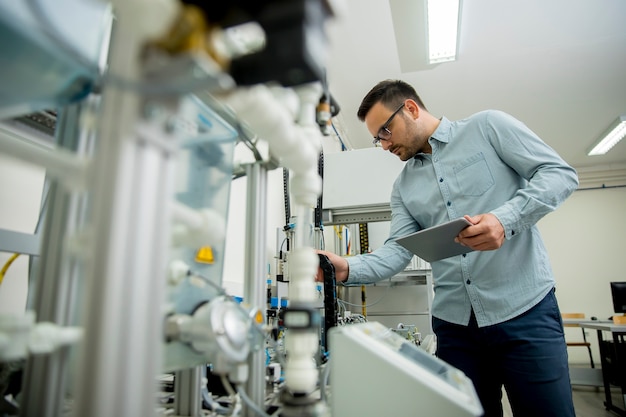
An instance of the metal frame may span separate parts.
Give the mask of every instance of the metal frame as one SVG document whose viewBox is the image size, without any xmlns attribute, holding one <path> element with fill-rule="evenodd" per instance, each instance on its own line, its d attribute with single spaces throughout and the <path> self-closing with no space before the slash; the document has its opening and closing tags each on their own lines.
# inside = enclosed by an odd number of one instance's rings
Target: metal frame
<svg viewBox="0 0 626 417">
<path fill-rule="evenodd" d="M 261 163 L 257 163 L 246 166 L 247 186 L 246 220 L 245 273 L 244 301 L 250 305 L 265 311 L 262 307 L 266 305 L 265 280 L 266 260 L 264 246 L 257 243 L 266 241 L 266 222 L 258 220 L 266 218 L 267 206 L 267 170 Z M 261 346 L 251 353 L 248 360 L 249 376 L 246 385 L 246 392 L 254 404 L 265 405 L 265 353 Z M 251 417 L 257 414 L 247 406 L 244 409 L 244 416 Z"/>
</svg>

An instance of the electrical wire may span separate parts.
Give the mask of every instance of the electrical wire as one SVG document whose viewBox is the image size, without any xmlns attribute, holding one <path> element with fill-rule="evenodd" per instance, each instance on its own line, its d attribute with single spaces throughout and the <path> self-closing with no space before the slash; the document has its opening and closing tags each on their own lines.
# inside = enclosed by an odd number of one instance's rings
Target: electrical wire
<svg viewBox="0 0 626 417">
<path fill-rule="evenodd" d="M 323 227 L 323 223 L 322 219 L 323 215 L 323 193 L 322 191 L 318 197 L 317 205 L 314 209 L 314 224 L 317 229 Z M 324 154 L 323 150 L 319 153 L 318 164 L 318 172 L 323 184 L 324 178 Z"/>
<path fill-rule="evenodd" d="M 190 269 L 187 272 L 188 276 L 193 276 L 201 279 L 202 281 L 216 289 L 218 293 L 218 295 L 228 297 L 226 298 L 233 299 L 233 297 L 228 294 L 222 287 L 218 285 L 213 282 L 207 277 L 199 273 L 195 272 Z"/>
<path fill-rule="evenodd" d="M 0 285 L 1 285 L 4 279 L 6 273 L 11 265 L 15 260 L 16 258 L 20 256 L 20 253 L 14 253 L 6 262 L 0 271 Z"/>
<path fill-rule="evenodd" d="M 349 235 L 347 231 L 347 227 L 344 225 L 334 225 L 333 227 L 335 234 L 336 234 L 340 244 L 340 247 L 345 250 L 346 255 L 349 255 L 349 242 L 345 242 L 349 239 Z M 345 244 L 345 249 L 344 247 Z"/>
<path fill-rule="evenodd" d="M 251 409 L 257 414 L 262 417 L 269 417 L 271 416 L 266 413 L 256 404 L 248 397 L 244 390 L 240 385 L 237 390 L 237 392 L 246 404 Z"/>
<path fill-rule="evenodd" d="M 375 305 L 382 301 L 388 294 L 391 287 L 391 285 L 387 285 L 389 286 L 386 286 L 386 289 L 382 296 L 372 303 L 369 303 L 364 306 L 366 307 L 370 307 Z M 339 300 L 338 298 L 338 302 L 343 304 L 346 305 L 354 307 L 363 307 L 363 305 L 361 304 L 355 304 L 348 302 L 344 300 Z M 388 281 L 391 282 L 391 278 L 389 278 Z"/>
<path fill-rule="evenodd" d="M 331 119 L 331 126 L 333 129 L 340 143 L 341 147 L 341 151 L 346 151 L 347 149 L 339 133 Z"/>
<path fill-rule="evenodd" d="M 208 409 L 219 415 L 227 415 L 232 414 L 233 411 L 231 409 L 224 407 L 215 400 L 213 399 L 205 381 L 203 384 L 202 383 L 201 394 L 203 406 Z M 207 376 L 207 367 L 202 365 L 202 376 L 204 380 L 206 380 Z"/>
<path fill-rule="evenodd" d="M 363 316 L 367 317 L 367 307 L 368 307 L 366 303 L 366 289 L 365 285 L 361 285 L 361 304 L 362 312 Z"/>
<path fill-rule="evenodd" d="M 282 255 L 282 253 L 285 242 L 286 242 L 290 239 L 287 237 L 285 237 L 281 243 L 279 250 L 279 254 Z M 281 259 L 283 258 L 278 258 Z"/>
<path fill-rule="evenodd" d="M 325 403 L 327 399 L 326 392 L 326 388 L 328 384 L 328 381 L 330 373 L 330 367 L 331 359 L 329 358 L 323 366 L 322 372 L 320 374 L 320 392 L 321 400 Z"/>
<path fill-rule="evenodd" d="M 283 170 L 283 197 L 284 201 L 285 219 L 285 229 L 289 226 L 291 218 L 291 207 L 289 187 L 289 180 L 290 174 L 288 168 L 284 167 Z"/>
<path fill-rule="evenodd" d="M 226 377 L 226 375 L 221 375 L 220 378 L 223 385 L 226 391 L 234 402 L 239 398 L 251 409 L 257 414 L 262 417 L 271 417 L 266 413 L 256 404 L 249 398 L 241 386 L 238 387 L 236 392 L 235 390 L 230 382 Z"/>
<path fill-rule="evenodd" d="M 338 298 L 338 315 L 341 317 L 343 317 L 346 311 L 346 307 Z"/>
<path fill-rule="evenodd" d="M 236 414 L 238 398 L 240 397 L 237 395 L 230 382 L 224 374 L 220 375 L 220 379 L 224 388 L 229 395 L 232 405 L 232 413 L 229 415 L 234 415 Z"/>
</svg>

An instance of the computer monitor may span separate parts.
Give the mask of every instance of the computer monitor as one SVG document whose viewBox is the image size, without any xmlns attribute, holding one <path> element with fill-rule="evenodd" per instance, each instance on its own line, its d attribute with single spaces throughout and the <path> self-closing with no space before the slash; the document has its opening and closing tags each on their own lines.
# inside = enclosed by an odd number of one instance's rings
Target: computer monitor
<svg viewBox="0 0 626 417">
<path fill-rule="evenodd" d="M 621 313 L 626 314 L 626 282 L 610 282 L 614 313 Z"/>
</svg>

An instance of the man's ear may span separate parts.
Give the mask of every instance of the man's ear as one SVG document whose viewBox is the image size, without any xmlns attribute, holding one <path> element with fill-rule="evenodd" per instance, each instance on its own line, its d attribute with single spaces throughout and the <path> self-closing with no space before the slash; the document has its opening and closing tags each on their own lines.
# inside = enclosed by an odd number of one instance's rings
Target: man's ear
<svg viewBox="0 0 626 417">
<path fill-rule="evenodd" d="M 417 119 L 421 110 L 415 101 L 411 99 L 406 99 L 405 102 L 406 109 L 410 112 L 413 118 L 413 119 Z"/>
</svg>

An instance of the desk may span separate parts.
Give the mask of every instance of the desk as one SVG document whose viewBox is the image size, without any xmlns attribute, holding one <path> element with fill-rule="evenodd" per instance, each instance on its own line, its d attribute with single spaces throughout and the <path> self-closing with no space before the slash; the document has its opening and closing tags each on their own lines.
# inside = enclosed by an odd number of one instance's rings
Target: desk
<svg viewBox="0 0 626 417">
<path fill-rule="evenodd" d="M 593 329 L 597 330 L 600 353 L 602 365 L 602 370 L 605 392 L 605 405 L 606 409 L 616 412 L 619 416 L 626 416 L 626 355 L 623 355 L 623 347 L 618 346 L 624 343 L 624 337 L 626 334 L 626 325 L 619 325 L 609 322 L 587 321 L 589 322 L 581 322 L 580 326 L 584 328 Z M 606 351 L 607 346 L 603 341 L 603 332 L 611 332 L 615 350 L 615 362 L 613 365 L 617 370 L 621 391 L 624 408 L 620 408 L 613 404 L 611 396 L 610 386 L 609 367 L 606 356 L 610 353 Z"/>
<path fill-rule="evenodd" d="M 592 368 L 582 367 L 569 367 L 570 378 L 572 385 L 582 385 L 586 386 L 603 387 L 604 385 L 601 367 Z M 562 319 L 564 325 L 575 325 L 580 327 L 580 323 L 585 323 L 591 321 L 587 318 L 580 319 L 566 318 Z"/>
</svg>

